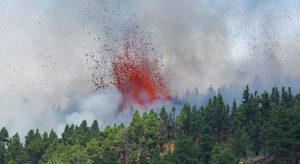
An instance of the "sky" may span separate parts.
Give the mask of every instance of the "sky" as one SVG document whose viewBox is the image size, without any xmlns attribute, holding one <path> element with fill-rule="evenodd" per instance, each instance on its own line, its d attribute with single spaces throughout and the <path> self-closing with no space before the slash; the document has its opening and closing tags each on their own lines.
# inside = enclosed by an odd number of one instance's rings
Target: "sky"
<svg viewBox="0 0 300 164">
<path fill-rule="evenodd" d="M 93 119 L 99 120 L 101 128 L 112 122 L 122 122 L 124 117 L 116 115 L 117 105 L 120 101 L 120 94 L 115 87 L 111 86 L 100 93 L 94 93 L 93 74 L 98 70 L 93 69 L 93 64 L 87 56 L 93 54 L 100 58 L 104 56 L 108 59 L 112 52 L 121 52 L 122 38 L 126 32 L 138 24 L 142 30 L 151 33 L 151 42 L 155 44 L 155 48 L 163 57 L 164 67 L 162 72 L 166 80 L 172 96 L 185 97 L 188 89 L 192 93 L 196 88 L 200 95 L 207 95 L 209 86 L 223 92 L 230 100 L 234 97 L 239 97 L 245 85 L 249 84 L 253 90 L 269 90 L 274 86 L 292 86 L 295 92 L 299 92 L 300 72 L 300 13 L 300 1 L 294 0 L 281 1 L 277 0 L 234 0 L 230 1 L 210 0 L 153 0 L 149 1 L 127 0 L 92 0 L 88 1 L 70 0 L 0 0 L 0 127 L 7 126 L 11 134 L 20 131 L 23 135 L 31 128 L 52 129 L 61 132 L 65 124 L 70 123 L 78 124 L 82 119 L 87 119 L 91 123 Z M 110 72 L 111 67 L 108 63 L 100 72 Z M 114 51 L 107 52 L 103 50 L 108 47 Z M 115 103 L 105 103 L 113 98 Z"/>
</svg>

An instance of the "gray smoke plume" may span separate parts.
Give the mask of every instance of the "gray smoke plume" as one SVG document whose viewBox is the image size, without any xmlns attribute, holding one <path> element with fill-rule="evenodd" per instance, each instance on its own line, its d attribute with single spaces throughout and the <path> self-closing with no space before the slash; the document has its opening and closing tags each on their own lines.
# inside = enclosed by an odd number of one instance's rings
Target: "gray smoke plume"
<svg viewBox="0 0 300 164">
<path fill-rule="evenodd" d="M 163 41 L 166 55 L 167 56 L 166 69 L 170 82 L 172 90 L 181 95 L 185 92 L 186 89 L 192 90 L 198 88 L 201 93 L 206 93 L 209 86 L 216 88 L 229 88 L 233 86 L 241 88 L 248 84 L 253 85 L 254 89 L 269 88 L 275 85 L 295 85 L 294 81 L 299 81 L 300 67 L 296 64 L 300 59 L 299 53 L 300 51 L 299 43 L 300 23 L 299 3 L 292 1 L 287 2 L 275 1 L 262 2 L 258 1 L 223 2 L 217 1 L 204 1 L 190 0 L 184 3 L 178 0 L 173 1 L 169 0 L 161 1 L 154 1 L 148 2 L 143 2 L 144 9 L 148 17 L 147 21 L 152 21 L 160 37 Z M 260 80 L 261 88 L 254 82 Z"/>
</svg>

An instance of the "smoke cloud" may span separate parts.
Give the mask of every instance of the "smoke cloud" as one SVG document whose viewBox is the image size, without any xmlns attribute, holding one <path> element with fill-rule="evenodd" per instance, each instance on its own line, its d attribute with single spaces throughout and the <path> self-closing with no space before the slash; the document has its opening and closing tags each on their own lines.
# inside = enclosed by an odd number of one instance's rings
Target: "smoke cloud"
<svg viewBox="0 0 300 164">
<path fill-rule="evenodd" d="M 83 120 L 87 120 L 88 125 L 90 126 L 94 120 L 98 120 L 99 127 L 102 129 L 106 126 L 110 124 L 117 123 L 122 123 L 127 124 L 129 119 L 128 119 L 131 114 L 130 111 L 124 112 L 117 115 L 118 110 L 121 100 L 121 95 L 117 89 L 113 87 L 106 89 L 100 93 L 91 94 L 87 96 L 83 96 L 78 93 L 70 93 L 64 100 L 65 106 L 47 107 L 46 104 L 42 104 L 42 102 L 38 102 L 32 101 L 25 99 L 21 101 L 16 101 L 12 102 L 6 107 L 1 106 L 1 117 L 0 115 L 1 124 L 6 126 L 11 134 L 18 132 L 23 136 L 27 135 L 28 130 L 38 128 L 41 130 L 48 130 L 54 129 L 60 136 L 65 129 L 66 124 L 72 124 L 79 125 Z"/>
<path fill-rule="evenodd" d="M 94 93 L 95 87 L 93 82 L 94 76 L 101 75 L 106 78 L 110 78 L 111 68 L 109 60 L 111 54 L 122 52 L 122 38 L 127 31 L 137 25 L 144 31 L 151 33 L 150 39 L 156 50 L 163 58 L 163 74 L 166 79 L 171 95 L 192 101 L 196 104 L 204 102 L 208 97 L 216 92 L 224 93 L 229 102 L 234 97 L 238 97 L 243 87 L 248 84 L 255 90 L 269 89 L 273 86 L 289 85 L 298 91 L 300 78 L 300 67 L 298 63 L 300 59 L 300 7 L 298 2 L 290 0 L 286 1 L 239 1 L 225 2 L 217 0 L 189 0 L 185 1 L 175 0 L 129 1 L 113 0 L 96 0 L 90 1 L 56 0 L 30 1 L 2 0 L 0 6 L 0 127 L 6 126 L 12 134 L 18 131 L 24 136 L 30 128 L 39 128 L 43 130 L 55 129 L 58 133 L 62 132 L 65 125 L 70 123 L 78 124 L 85 118 L 90 125 L 94 119 L 98 119 L 101 129 L 108 124 L 119 122 L 128 122 L 131 110 L 117 114 L 118 105 L 122 96 L 116 88 L 110 85 L 101 92 Z M 107 60 L 99 72 L 95 71 L 94 65 L 86 58 L 91 55 Z M 162 102 L 157 102 L 153 107 L 159 106 Z"/>
<path fill-rule="evenodd" d="M 155 26 L 156 30 L 163 41 L 163 45 L 167 57 L 166 66 L 166 71 L 171 82 L 171 89 L 181 96 L 187 89 L 192 90 L 198 88 L 201 94 L 206 93 L 209 86 L 216 88 L 229 88 L 236 87 L 241 88 L 250 83 L 255 89 L 267 88 L 276 85 L 295 85 L 294 81 L 299 81 L 299 67 L 296 63 L 300 60 L 299 55 L 299 27 L 300 23 L 299 4 L 293 1 L 287 2 L 274 1 L 262 2 L 256 1 L 250 2 L 246 1 L 236 2 L 203 1 L 191 0 L 186 3 L 176 0 L 154 1 L 148 2 L 144 2 L 145 10 L 149 16 L 147 21 L 151 20 Z M 260 81 L 258 85 L 254 83 Z"/>
</svg>

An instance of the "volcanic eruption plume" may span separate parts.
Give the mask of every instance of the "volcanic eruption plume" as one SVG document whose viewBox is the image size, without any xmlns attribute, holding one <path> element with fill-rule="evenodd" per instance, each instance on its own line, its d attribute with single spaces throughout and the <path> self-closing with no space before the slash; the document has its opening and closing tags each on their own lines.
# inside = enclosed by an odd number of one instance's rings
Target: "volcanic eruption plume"
<svg viewBox="0 0 300 164">
<path fill-rule="evenodd" d="M 169 101 L 170 97 L 165 82 L 158 68 L 157 63 L 150 61 L 145 55 L 138 51 L 134 51 L 136 50 L 135 44 L 133 43 L 126 42 L 124 46 L 124 54 L 116 57 L 112 64 L 113 68 L 114 82 L 115 86 L 119 89 L 123 96 L 121 104 L 121 109 L 128 107 L 131 103 L 135 103 L 143 106 L 153 102 L 158 99 L 162 98 Z"/>
<path fill-rule="evenodd" d="M 100 60 L 95 58 L 95 53 L 92 57 L 96 64 L 94 68 L 96 72 L 100 72 L 94 74 L 94 82 L 97 90 L 101 90 L 111 85 L 115 86 L 119 90 L 122 95 L 122 99 L 120 104 L 119 111 L 132 106 L 135 105 L 145 108 L 158 100 L 169 101 L 170 99 L 170 95 L 166 83 L 166 81 L 163 76 L 163 58 L 151 40 L 152 35 L 141 30 L 139 26 L 135 25 L 128 29 L 122 38 L 122 47 L 119 51 L 106 45 L 105 52 L 108 54 L 102 54 Z M 110 65 L 110 71 L 104 71 L 103 66 L 106 65 Z"/>
</svg>

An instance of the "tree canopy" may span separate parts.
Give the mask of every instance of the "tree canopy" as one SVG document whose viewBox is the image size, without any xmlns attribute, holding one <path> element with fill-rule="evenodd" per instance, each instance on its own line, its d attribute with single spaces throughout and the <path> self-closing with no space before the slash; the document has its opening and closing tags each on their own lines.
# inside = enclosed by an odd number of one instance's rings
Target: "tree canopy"
<svg viewBox="0 0 300 164">
<path fill-rule="evenodd" d="M 60 139 L 54 131 L 40 133 L 38 129 L 29 131 L 25 137 L 25 142 L 21 144 L 18 132 L 10 137 L 5 126 L 0 131 L 0 164 L 11 163 L 17 164 L 22 163 L 133 163 L 176 163 L 184 164 L 203 163 L 208 164 L 213 163 L 220 164 L 245 162 L 246 163 L 298 163 L 300 156 L 300 93 L 293 95 L 290 87 L 278 89 L 275 86 L 269 94 L 266 90 L 261 94 L 255 91 L 251 92 L 248 86 L 243 90 L 241 103 L 233 99 L 232 106 L 225 104 L 221 94 L 212 97 L 207 104 L 200 107 L 192 106 L 188 103 L 184 103 L 178 111 L 174 108 L 170 109 L 163 107 L 157 112 L 152 109 L 144 113 L 134 112 L 131 121 L 127 127 L 122 124 L 118 125 L 110 125 L 100 130 L 96 119 L 89 128 L 85 119 L 80 125 L 66 125 Z"/>
</svg>

